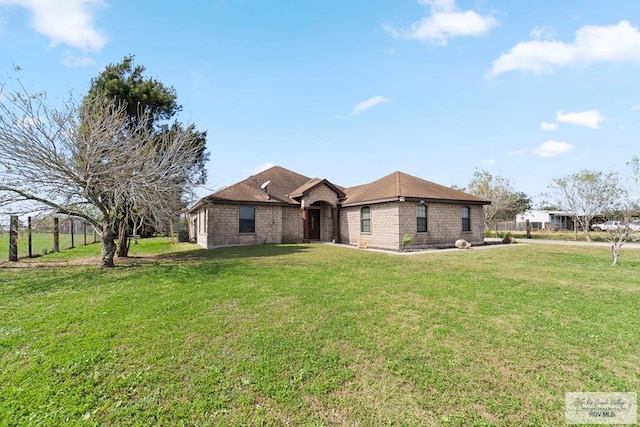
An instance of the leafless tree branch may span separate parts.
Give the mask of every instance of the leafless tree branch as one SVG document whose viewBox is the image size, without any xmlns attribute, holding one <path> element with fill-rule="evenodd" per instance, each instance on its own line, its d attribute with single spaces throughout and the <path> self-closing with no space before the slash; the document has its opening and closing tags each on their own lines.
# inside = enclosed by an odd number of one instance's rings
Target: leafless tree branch
<svg viewBox="0 0 640 427">
<path fill-rule="evenodd" d="M 149 116 L 142 115 L 133 123 L 127 116 L 125 106 L 103 98 L 85 100 L 81 106 L 72 97 L 60 108 L 50 107 L 44 94 L 29 95 L 22 86 L 12 93 L 2 86 L 3 95 L 0 101 L 0 209 L 8 211 L 16 208 L 46 210 L 81 217 L 103 232 L 103 265 L 112 267 L 115 248 L 113 244 L 115 228 L 122 212 L 140 211 L 153 224 L 163 224 L 179 210 L 181 197 L 190 185 L 189 169 L 199 154 L 196 144 L 192 144 L 193 132 L 179 131 L 163 134 L 159 142 L 148 125 Z"/>
</svg>

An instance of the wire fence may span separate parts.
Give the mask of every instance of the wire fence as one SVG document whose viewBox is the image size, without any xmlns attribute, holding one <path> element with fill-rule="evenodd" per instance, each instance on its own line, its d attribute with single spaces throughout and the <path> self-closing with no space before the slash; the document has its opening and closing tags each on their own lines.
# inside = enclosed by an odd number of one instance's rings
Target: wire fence
<svg viewBox="0 0 640 427">
<path fill-rule="evenodd" d="M 495 222 L 490 225 L 489 231 L 499 231 L 497 232 L 506 231 L 526 231 L 528 225 L 524 222 L 508 221 L 502 221 L 500 222 Z M 529 229 L 532 231 L 541 231 L 549 228 L 549 223 L 535 222 L 529 222 Z"/>
<path fill-rule="evenodd" d="M 35 257 L 99 242 L 99 237 L 91 225 L 82 219 L 71 217 L 57 217 L 48 216 L 41 218 L 33 218 L 29 217 L 22 219 L 13 216 L 11 223 L 16 233 L 17 254 L 11 254 L 11 226 L 7 229 L 0 230 L 0 259 L 11 259 L 13 255 L 19 258 Z"/>
<path fill-rule="evenodd" d="M 560 217 L 548 222 L 539 222 L 529 221 L 528 226 L 530 231 L 574 231 L 576 227 L 572 218 L 566 217 Z M 523 232 L 527 230 L 527 222 L 505 221 L 500 222 L 494 222 L 488 227 L 487 231 L 500 232 L 516 231 Z"/>
</svg>

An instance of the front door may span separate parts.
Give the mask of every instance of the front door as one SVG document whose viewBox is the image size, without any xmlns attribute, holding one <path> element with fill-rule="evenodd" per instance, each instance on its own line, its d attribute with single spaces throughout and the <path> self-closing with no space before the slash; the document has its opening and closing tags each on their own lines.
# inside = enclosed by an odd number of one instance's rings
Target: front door
<svg viewBox="0 0 640 427">
<path fill-rule="evenodd" d="M 320 240 L 320 220 L 321 214 L 320 216 L 321 211 L 318 209 L 309 209 L 308 223 L 309 239 L 312 240 Z"/>
</svg>

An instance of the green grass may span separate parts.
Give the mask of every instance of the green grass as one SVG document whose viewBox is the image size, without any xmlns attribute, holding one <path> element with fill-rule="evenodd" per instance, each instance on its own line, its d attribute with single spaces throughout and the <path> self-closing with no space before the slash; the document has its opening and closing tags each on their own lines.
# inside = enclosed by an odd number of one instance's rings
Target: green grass
<svg viewBox="0 0 640 427">
<path fill-rule="evenodd" d="M 32 235 L 32 255 L 37 256 L 48 253 L 53 250 L 53 244 L 54 240 L 53 233 L 34 233 Z M 73 246 L 78 247 L 84 245 L 84 234 L 74 235 L 73 244 L 70 234 L 61 233 L 59 236 L 59 244 L 60 250 L 65 250 L 69 249 Z M 23 258 L 28 257 L 28 235 L 26 231 L 22 231 L 18 233 L 18 254 L 19 258 Z M 0 233 L 0 260 L 3 261 L 7 260 L 9 255 L 9 232 Z M 94 240 L 93 232 L 87 232 L 87 244 L 92 244 Z"/>
<path fill-rule="evenodd" d="M 564 425 L 564 393 L 574 391 L 639 391 L 640 381 L 640 251 L 623 249 L 620 267 L 611 267 L 607 248 L 518 245 L 477 250 L 398 256 L 327 245 L 266 245 L 202 251 L 191 245 L 173 245 L 160 238 L 132 245 L 132 255 L 139 257 L 112 269 L 73 264 L 85 256 L 98 254 L 98 245 L 39 258 L 37 268 L 0 267 L 0 425 L 319 425 L 454 425 Z M 41 266 L 48 260 L 70 262 L 65 267 Z"/>
</svg>

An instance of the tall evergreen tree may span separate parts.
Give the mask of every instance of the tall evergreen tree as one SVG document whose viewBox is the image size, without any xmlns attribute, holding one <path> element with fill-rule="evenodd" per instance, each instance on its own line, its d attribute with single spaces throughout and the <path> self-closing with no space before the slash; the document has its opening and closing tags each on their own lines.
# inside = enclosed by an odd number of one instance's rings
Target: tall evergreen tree
<svg viewBox="0 0 640 427">
<path fill-rule="evenodd" d="M 194 136 L 190 140 L 196 146 L 188 148 L 197 150 L 199 155 L 188 168 L 189 178 L 194 182 L 201 184 L 206 181 L 206 163 L 208 156 L 206 149 L 206 131 L 202 132 L 197 130 L 193 124 L 185 125 L 173 119 L 182 110 L 182 106 L 178 104 L 176 91 L 173 87 L 167 86 L 158 80 L 144 76 L 146 70 L 144 66 L 135 64 L 133 54 L 125 57 L 121 62 L 109 65 L 96 77 L 92 79 L 90 88 L 85 98 L 85 102 L 90 102 L 94 99 L 104 99 L 122 104 L 131 122 L 131 126 L 136 126 L 142 117 L 145 117 L 145 123 L 158 142 L 155 146 L 160 153 L 163 149 L 162 144 L 163 136 L 173 133 L 189 132 Z M 145 212 L 141 211 L 132 203 L 124 203 L 118 215 L 119 219 L 118 234 L 118 256 L 128 256 L 129 242 L 127 235 L 132 223 L 138 223 L 144 219 Z M 175 201 L 177 206 L 180 201 Z"/>
</svg>

